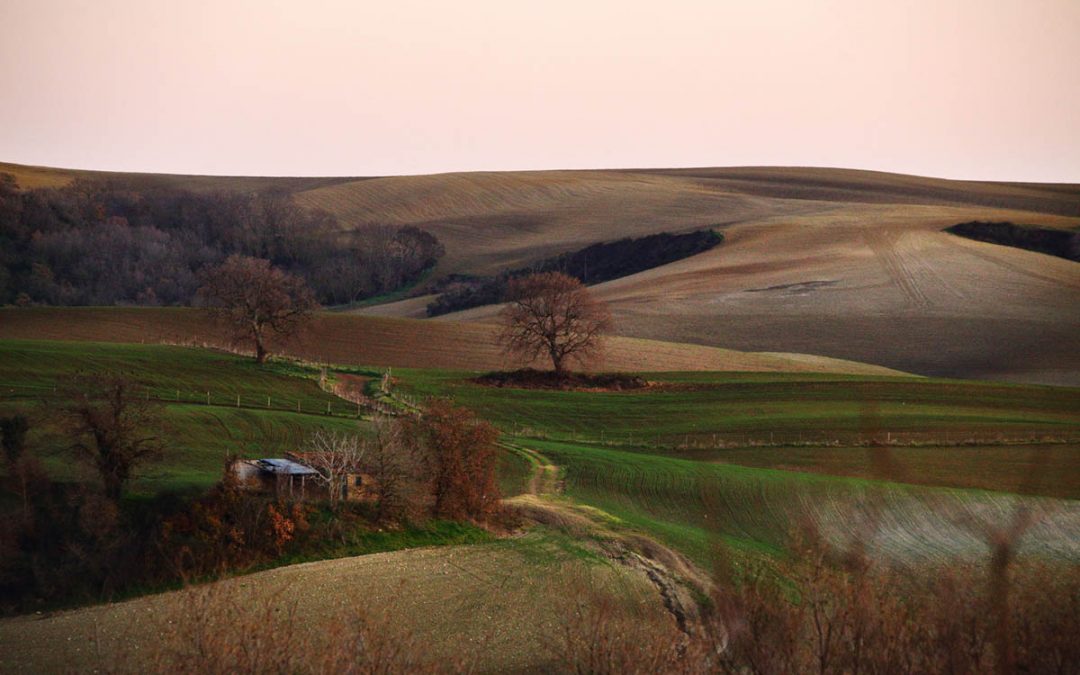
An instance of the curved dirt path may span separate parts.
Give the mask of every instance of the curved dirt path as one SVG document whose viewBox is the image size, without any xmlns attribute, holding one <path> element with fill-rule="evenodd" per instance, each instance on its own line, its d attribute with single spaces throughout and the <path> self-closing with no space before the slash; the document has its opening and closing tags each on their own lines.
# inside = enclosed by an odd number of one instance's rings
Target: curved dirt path
<svg viewBox="0 0 1080 675">
<path fill-rule="evenodd" d="M 503 442 L 505 448 L 529 458 L 533 468 L 527 493 L 505 500 L 537 522 L 562 529 L 580 538 L 595 540 L 599 553 L 619 566 L 641 575 L 654 586 L 664 607 L 674 620 L 679 630 L 687 636 L 694 636 L 700 629 L 700 612 L 696 598 L 710 590 L 710 581 L 685 557 L 650 538 L 638 533 L 616 532 L 609 527 L 612 519 L 599 509 L 576 504 L 562 497 L 565 487 L 560 468 L 535 449 Z"/>
</svg>

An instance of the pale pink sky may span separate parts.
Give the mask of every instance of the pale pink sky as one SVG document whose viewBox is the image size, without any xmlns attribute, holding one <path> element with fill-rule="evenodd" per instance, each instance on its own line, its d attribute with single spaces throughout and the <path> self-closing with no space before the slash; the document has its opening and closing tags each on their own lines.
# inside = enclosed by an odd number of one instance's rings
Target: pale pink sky
<svg viewBox="0 0 1080 675">
<path fill-rule="evenodd" d="M 95 169 L 226 174 L 309 175 L 376 175 L 466 170 L 755 165 L 844 166 L 960 178 L 1080 182 L 1080 0 L 580 0 L 300 1 L 0 0 L 0 161 Z"/>
</svg>

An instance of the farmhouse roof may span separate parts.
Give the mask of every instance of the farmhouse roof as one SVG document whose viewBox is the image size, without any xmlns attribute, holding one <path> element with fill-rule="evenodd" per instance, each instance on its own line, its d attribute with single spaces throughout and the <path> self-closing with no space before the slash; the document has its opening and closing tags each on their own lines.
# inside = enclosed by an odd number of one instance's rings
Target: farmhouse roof
<svg viewBox="0 0 1080 675">
<path fill-rule="evenodd" d="M 315 469 L 300 463 L 284 458 L 269 458 L 267 459 L 259 459 L 254 461 L 259 467 L 271 473 L 290 475 L 314 475 L 318 473 Z"/>
</svg>

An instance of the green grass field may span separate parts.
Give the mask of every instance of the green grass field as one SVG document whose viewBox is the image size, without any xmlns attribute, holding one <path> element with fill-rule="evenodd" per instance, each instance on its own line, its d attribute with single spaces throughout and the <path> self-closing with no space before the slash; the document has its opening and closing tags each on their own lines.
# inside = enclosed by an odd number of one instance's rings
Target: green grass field
<svg viewBox="0 0 1080 675">
<path fill-rule="evenodd" d="M 957 441 L 979 435 L 1040 433 L 1060 440 L 1080 434 L 1079 389 L 911 378 L 751 373 L 650 374 L 651 388 L 630 392 L 569 392 L 490 388 L 471 383 L 472 373 L 395 368 L 393 390 L 415 397 L 447 396 L 501 426 L 519 443 L 538 451 L 564 471 L 566 498 L 601 509 L 627 529 L 646 532 L 702 561 L 716 537 L 752 554 L 781 553 L 792 530 L 807 519 L 842 534 L 847 510 L 863 510 L 860 497 L 884 491 L 901 518 L 888 542 L 899 555 L 911 550 L 939 552 L 980 545 L 934 520 L 935 500 L 946 499 L 949 509 L 1005 509 L 1015 492 L 1069 499 L 1080 497 L 1080 483 L 1074 470 L 1080 444 L 895 447 L 889 451 L 896 465 L 885 472 L 871 449 L 845 447 L 809 447 L 817 437 L 842 442 L 924 430 L 951 435 Z M 204 488 L 218 479 L 226 455 L 273 456 L 295 448 L 316 428 L 363 429 L 352 405 L 319 388 L 319 369 L 287 360 L 258 367 L 248 358 L 183 347 L 0 340 L 0 413 L 23 410 L 34 418 L 31 444 L 57 478 L 78 479 L 82 475 L 64 451 L 68 442 L 56 420 L 65 387 L 80 373 L 125 372 L 162 404 L 162 437 L 168 441 L 169 455 L 142 475 L 134 488 L 143 493 Z M 532 470 L 526 458 L 508 452 L 499 460 L 500 488 L 505 495 L 520 494 Z M 739 439 L 759 441 L 801 435 L 805 444 L 781 447 L 737 447 Z M 1055 533 L 1067 548 L 1080 538 L 1067 529 L 1044 532 L 1042 542 Z M 1071 527 L 1075 502 L 1069 502 L 1067 527 Z M 377 375 L 351 366 L 341 372 Z M 324 415 L 327 403 L 338 416 Z"/>
<path fill-rule="evenodd" d="M 166 453 L 162 460 L 145 468 L 133 489 L 141 493 L 205 488 L 219 479 L 226 457 L 232 454 L 250 457 L 278 456 L 297 447 L 316 429 L 358 430 L 359 422 L 346 416 L 356 414 L 354 405 L 320 389 L 316 370 L 280 361 L 261 368 L 248 358 L 187 347 L 5 340 L 0 341 L 0 415 L 18 411 L 31 416 L 30 448 L 42 458 L 51 474 L 60 480 L 79 480 L 84 472 L 65 451 L 70 442 L 58 421 L 65 395 L 79 375 L 122 374 L 162 404 L 160 437 L 165 440 Z M 326 416 L 327 404 L 341 417 Z"/>
<path fill-rule="evenodd" d="M 721 464 L 550 441 L 521 440 L 564 469 L 565 495 L 574 501 L 603 510 L 615 519 L 614 525 L 647 533 L 707 565 L 717 541 L 748 555 L 782 555 L 795 533 L 810 525 L 833 544 L 844 548 L 855 534 L 863 534 L 870 546 L 893 560 L 926 561 L 954 555 L 984 555 L 987 549 L 981 535 L 965 523 L 983 521 L 1002 523 L 1023 498 L 992 491 L 934 488 L 855 478 Z M 1045 500 L 1028 505 L 1047 517 L 1027 535 L 1026 551 L 1042 555 L 1075 559 L 1080 558 L 1080 502 Z M 868 535 L 859 528 L 872 527 Z"/>
<path fill-rule="evenodd" d="M 801 447 L 775 448 L 744 448 L 721 450 L 686 451 L 679 456 L 704 461 L 783 470 L 875 479 L 887 478 L 891 480 L 931 486 L 970 488 L 1080 500 L 1080 443 L 1058 444 L 904 447 L 889 448 L 892 464 L 884 467 L 867 448 Z"/>
<path fill-rule="evenodd" d="M 38 399 L 62 392 L 80 375 L 117 374 L 132 380 L 153 398 L 173 402 L 236 406 L 245 407 L 296 410 L 298 403 L 302 412 L 325 413 L 328 403 L 335 414 L 355 413 L 355 408 L 332 394 L 321 390 L 318 384 L 318 369 L 287 361 L 274 361 L 261 367 L 251 359 L 225 353 L 193 348 L 161 345 L 137 345 L 19 340 L 0 340 L 0 391 L 8 398 Z"/>
<path fill-rule="evenodd" d="M 159 437 L 165 441 L 165 454 L 160 460 L 144 467 L 133 486 L 136 493 L 198 490 L 208 487 L 220 479 L 225 460 L 231 453 L 245 457 L 273 457 L 298 448 L 306 437 L 318 429 L 333 429 L 345 432 L 360 430 L 359 422 L 352 420 L 278 411 L 265 411 L 187 404 L 164 404 L 161 408 Z M 0 401 L 0 416 L 23 412 L 32 420 L 28 444 L 31 451 L 43 460 L 51 476 L 66 481 L 91 479 L 87 468 L 74 462 L 66 449 L 71 442 L 59 424 L 56 407 L 48 403 Z"/>
<path fill-rule="evenodd" d="M 395 370 L 403 388 L 418 396 L 448 396 L 510 431 L 527 430 L 568 440 L 602 440 L 634 445 L 711 444 L 715 433 L 718 440 L 738 440 L 800 439 L 805 442 L 898 434 L 929 433 L 959 441 L 967 435 L 1022 435 L 1033 432 L 1062 437 L 1080 437 L 1080 388 L 1070 388 L 917 378 L 773 373 L 665 373 L 645 375 L 656 386 L 641 390 L 620 392 L 580 392 L 499 388 L 477 385 L 464 372 Z"/>
<path fill-rule="evenodd" d="M 705 563 L 718 539 L 750 555 L 782 553 L 795 530 L 810 522 L 840 543 L 855 522 L 875 520 L 867 495 L 889 502 L 881 517 L 890 530 L 876 544 L 894 558 L 932 558 L 959 553 L 985 553 L 984 542 L 952 520 L 1010 513 L 1018 493 L 1071 500 L 1080 497 L 1080 477 L 1075 469 L 1080 450 L 1080 389 L 916 378 L 877 378 L 823 375 L 738 373 L 648 374 L 655 387 L 631 392 L 566 392 L 484 387 L 470 382 L 471 375 L 451 372 L 394 370 L 399 387 L 416 396 L 448 396 L 515 434 L 514 442 L 536 450 L 563 469 L 567 498 L 603 510 L 625 528 L 645 532 Z M 1032 550 L 1076 558 L 1080 516 L 1075 502 L 1067 502 L 1061 516 L 1032 538 Z M 833 447 L 872 439 L 897 441 L 887 452 L 875 447 Z M 1073 440 L 1040 444 L 1000 444 L 999 438 Z M 934 438 L 951 441 L 951 445 L 925 445 Z"/>
</svg>

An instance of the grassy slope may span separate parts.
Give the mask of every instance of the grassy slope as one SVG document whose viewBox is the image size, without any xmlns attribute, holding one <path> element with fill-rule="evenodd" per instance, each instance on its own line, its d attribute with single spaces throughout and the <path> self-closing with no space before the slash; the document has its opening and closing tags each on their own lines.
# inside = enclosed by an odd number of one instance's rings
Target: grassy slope
<svg viewBox="0 0 1080 675">
<path fill-rule="evenodd" d="M 627 611 L 646 625 L 664 626 L 669 619 L 646 576 L 583 556 L 575 544 L 545 535 L 532 535 L 478 545 L 416 549 L 289 566 L 225 581 L 214 587 L 218 603 L 234 603 L 245 626 L 262 625 L 260 611 L 294 609 L 295 643 L 303 645 L 311 635 L 323 636 L 341 628 L 355 611 L 392 642 L 417 655 L 447 663 L 463 661 L 480 672 L 550 672 L 559 630 L 570 622 L 578 602 L 604 598 L 613 611 Z M 0 619 L 0 672 L 73 672 L 97 668 L 141 673 L 153 666 L 142 661 L 176 631 L 175 622 L 199 619 L 199 602 L 190 598 L 195 589 L 65 612 Z"/>
<path fill-rule="evenodd" d="M 263 405 L 268 394 L 290 408 L 299 400 L 307 410 L 318 410 L 330 401 L 340 402 L 336 397 L 320 390 L 315 372 L 285 363 L 273 363 L 262 368 L 252 360 L 229 354 L 194 348 L 162 345 L 126 345 L 86 342 L 59 342 L 28 340 L 0 340 L 0 387 L 16 386 L 16 393 L 32 393 L 33 389 L 50 390 L 56 385 L 63 388 L 71 377 L 80 373 L 118 373 L 151 390 L 153 397 L 173 398 L 178 389 L 182 399 L 204 402 L 207 390 L 212 392 L 211 402 L 220 405 L 234 403 L 239 394 L 242 406 Z"/>
<path fill-rule="evenodd" d="M 1049 446 L 893 447 L 888 458 L 876 449 L 782 447 L 727 450 L 681 447 L 687 434 L 707 444 L 712 431 L 738 431 L 760 440 L 775 432 L 796 431 L 809 437 L 843 438 L 846 433 L 909 429 L 949 431 L 955 440 L 976 433 L 1006 433 L 1035 426 L 1075 439 L 1080 431 L 1080 393 L 1078 389 L 905 378 L 873 378 L 818 375 L 673 373 L 651 375 L 661 386 L 645 391 L 613 393 L 498 389 L 471 384 L 463 373 L 396 370 L 402 388 L 420 395 L 448 395 L 511 430 L 529 427 L 515 442 L 537 450 L 563 469 L 568 497 L 608 513 L 623 527 L 644 531 L 706 563 L 716 535 L 750 554 L 779 552 L 802 521 L 812 522 L 839 543 L 860 521 L 882 518 L 884 533 L 877 544 L 889 557 L 914 559 L 984 551 L 981 540 L 953 520 L 995 513 L 995 523 L 1017 503 L 1010 492 L 1070 499 L 1080 498 L 1080 483 L 1076 469 L 1080 443 Z M 1030 538 L 1030 551 L 1079 557 L 1080 502 L 1062 502 Z M 881 516 L 863 496 L 884 489 L 886 505 Z M 539 440 L 546 434 L 566 441 Z M 939 488 L 977 488 L 966 492 Z"/>
<path fill-rule="evenodd" d="M 978 531 L 964 524 L 968 522 L 1001 522 L 1021 500 L 1005 493 L 947 490 L 876 481 L 719 464 L 566 443 L 530 440 L 522 441 L 564 468 L 566 494 L 576 501 L 599 508 L 617 519 L 614 524 L 648 533 L 707 565 L 716 536 L 749 555 L 782 553 L 795 531 L 809 524 L 838 546 L 850 545 L 850 538 L 868 524 L 873 527 L 862 536 L 869 547 L 894 560 L 917 561 L 956 555 L 986 555 L 985 543 Z M 1080 560 L 1080 503 L 1073 501 L 1029 503 L 1040 523 L 1025 536 L 1025 551 Z"/>
<path fill-rule="evenodd" d="M 72 464 L 63 451 L 69 441 L 60 428 L 56 411 L 74 375 L 98 373 L 124 373 L 157 398 L 172 399 L 179 388 L 182 401 L 163 404 L 161 436 L 168 441 L 165 459 L 149 468 L 135 486 L 139 492 L 206 487 L 219 479 L 224 459 L 230 454 L 249 456 L 277 456 L 294 449 L 317 428 L 357 429 L 357 421 L 345 418 L 329 418 L 322 414 L 329 402 L 339 414 L 353 413 L 355 407 L 320 390 L 312 375 L 285 364 L 259 369 L 249 360 L 227 354 L 182 347 L 0 340 L 0 412 L 22 411 L 34 420 L 30 444 L 45 460 L 52 474 L 61 479 L 77 479 L 80 469 Z M 211 390 L 211 406 L 205 405 L 205 391 Z M 272 405 L 283 409 L 264 409 L 269 394 Z M 297 414 L 294 407 L 298 401 L 307 413 Z M 238 393 L 243 407 L 235 408 Z"/>
<path fill-rule="evenodd" d="M 542 434 L 589 439 L 621 442 L 651 444 L 659 436 L 662 444 L 684 443 L 687 437 L 701 445 L 712 440 L 712 434 L 747 434 L 760 441 L 771 432 L 784 437 L 802 432 L 807 442 L 819 438 L 844 438 L 852 434 L 875 434 L 910 431 L 951 432 L 958 441 L 964 433 L 1005 433 L 1036 429 L 1067 436 L 1080 434 L 1080 389 L 1055 387 L 910 378 L 778 373 L 661 373 L 646 375 L 655 386 L 643 390 L 605 393 L 494 388 L 471 383 L 468 374 L 444 371 L 396 370 L 404 388 L 417 395 L 447 395 L 512 431 L 525 427 Z"/>
<path fill-rule="evenodd" d="M 892 480 L 932 486 L 991 490 L 1080 500 L 1080 444 L 1036 444 L 1021 445 L 941 446 L 894 447 L 889 450 L 894 463 L 888 470 L 883 467 L 875 450 L 862 448 L 796 447 L 774 448 L 748 448 L 717 450 L 690 450 L 677 455 L 701 461 L 802 472 L 875 479 L 887 470 Z"/>
<path fill-rule="evenodd" d="M 532 434 L 621 444 L 634 450 L 763 467 L 795 468 L 833 474 L 870 475 L 866 457 L 857 451 L 789 449 L 719 450 L 715 434 L 729 446 L 749 438 L 762 442 L 772 434 L 839 439 L 909 430 L 950 432 L 954 439 L 1000 433 L 1016 436 L 1033 431 L 1062 439 L 1080 434 L 1080 389 L 887 377 L 762 373 L 669 373 L 649 375 L 655 387 L 635 392 L 565 392 L 491 388 L 470 383 L 468 372 L 396 369 L 397 387 L 416 396 L 446 395 L 511 431 L 526 428 Z M 64 443 L 44 405 L 30 403 L 41 396 L 52 399 L 77 372 L 128 372 L 155 397 L 172 399 L 179 388 L 182 402 L 165 405 L 165 433 L 179 451 L 142 482 L 146 489 L 208 484 L 217 477 L 222 459 L 230 452 L 269 455 L 292 449 L 310 431 L 321 426 L 353 428 L 355 421 L 293 412 L 296 400 L 306 412 L 324 411 L 328 401 L 340 415 L 353 413 L 353 407 L 318 389 L 315 371 L 281 362 L 261 369 L 248 359 L 217 352 L 172 346 L 1 340 L 0 377 L 7 408 L 17 407 L 39 415 L 38 443 L 59 473 L 73 471 L 60 452 Z M 1020 490 L 1016 473 L 1027 466 L 1027 449 L 1009 451 L 995 447 L 982 452 L 973 463 L 973 449 L 902 449 L 901 454 L 913 464 L 903 479 L 915 483 Z M 1070 467 L 1077 448 L 1069 445 L 1050 448 L 1050 461 L 1059 479 L 1034 490 L 1042 495 L 1077 497 Z M 526 469 L 509 457 L 504 463 L 504 490 L 511 493 L 522 480 Z M 949 471 L 977 465 L 951 479 Z M 212 390 L 212 406 L 205 406 L 204 391 Z M 267 395 L 276 409 L 264 409 Z M 237 393 L 244 408 L 234 407 Z"/>
</svg>

